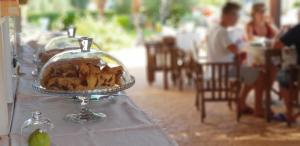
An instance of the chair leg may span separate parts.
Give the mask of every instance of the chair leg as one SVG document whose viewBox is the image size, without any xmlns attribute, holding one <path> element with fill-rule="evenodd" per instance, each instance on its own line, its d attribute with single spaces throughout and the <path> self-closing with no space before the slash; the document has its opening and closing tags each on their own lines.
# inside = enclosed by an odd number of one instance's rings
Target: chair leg
<svg viewBox="0 0 300 146">
<path fill-rule="evenodd" d="M 183 80 L 182 73 L 182 69 L 180 68 L 178 72 L 179 88 L 179 90 L 182 91 L 183 89 Z"/>
<path fill-rule="evenodd" d="M 205 117 L 206 119 L 206 114 L 205 105 L 205 101 L 203 97 L 201 97 L 201 121 L 203 124 Z"/>
<path fill-rule="evenodd" d="M 266 90 L 265 101 L 265 117 L 267 122 L 270 123 L 271 121 L 270 112 L 271 114 L 271 101 L 270 97 L 271 99 L 270 94 L 271 91 L 270 90 Z"/>
<path fill-rule="evenodd" d="M 230 95 L 227 95 L 231 98 L 234 98 L 235 91 L 239 89 L 234 89 L 236 88 L 232 89 L 228 94 Z M 228 106 L 231 111 L 233 109 L 232 104 L 232 100 L 228 100 Z M 232 85 L 233 88 L 235 85 Z"/>
<path fill-rule="evenodd" d="M 228 102 L 228 106 L 230 110 L 234 109 L 232 107 L 232 101 L 230 99 Z"/>
<path fill-rule="evenodd" d="M 295 93 L 295 106 L 298 107 L 299 107 L 299 102 L 300 104 L 299 100 L 298 95 L 299 97 L 298 89 L 299 91 L 298 87 L 294 90 L 296 90 Z"/>
<path fill-rule="evenodd" d="M 197 89 L 196 93 L 195 104 L 197 110 L 199 111 L 200 107 L 199 109 L 199 91 Z"/>
<path fill-rule="evenodd" d="M 240 119 L 242 115 L 241 114 L 240 106 L 239 99 L 238 97 L 236 100 L 236 108 L 237 118 L 237 122 L 240 122 Z"/>
<path fill-rule="evenodd" d="M 192 84 L 192 75 L 191 71 L 188 67 L 184 67 L 185 73 L 185 75 L 184 75 L 187 79 L 187 83 L 190 87 Z"/>
<path fill-rule="evenodd" d="M 177 71 L 173 69 L 172 72 L 172 77 L 171 75 L 173 85 L 176 85 L 177 83 Z"/>
<path fill-rule="evenodd" d="M 167 69 L 164 69 L 163 75 L 164 87 L 165 90 L 168 90 L 168 73 Z"/>
<path fill-rule="evenodd" d="M 231 111 L 232 109 L 232 100 L 228 100 L 228 106 Z M 231 93 L 229 93 L 229 97 L 231 97 Z"/>
<path fill-rule="evenodd" d="M 155 78 L 154 72 L 152 68 L 150 67 L 148 67 L 147 72 L 147 77 L 149 86 L 150 85 L 154 82 Z"/>
</svg>

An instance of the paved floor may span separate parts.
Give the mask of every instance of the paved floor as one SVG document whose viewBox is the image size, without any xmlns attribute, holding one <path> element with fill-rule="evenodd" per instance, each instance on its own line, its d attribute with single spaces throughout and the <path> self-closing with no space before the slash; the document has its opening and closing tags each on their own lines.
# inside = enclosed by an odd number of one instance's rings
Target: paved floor
<svg viewBox="0 0 300 146">
<path fill-rule="evenodd" d="M 165 92 L 162 87 L 162 75 L 158 73 L 156 82 L 151 86 L 148 85 L 146 81 L 145 66 L 145 55 L 143 49 L 127 50 L 124 56 L 123 53 L 113 53 L 120 58 L 129 69 L 129 70 L 136 78 L 136 85 L 132 88 L 128 90 L 128 94 L 136 103 L 139 106 L 154 119 L 159 123 L 161 127 L 165 130 L 170 137 L 177 141 L 180 146 L 240 146 L 284 146 L 296 146 L 300 145 L 300 126 L 296 125 L 289 129 L 284 123 L 274 122 L 268 125 L 264 120 L 250 116 L 243 117 L 240 123 L 237 123 L 235 119 L 235 112 L 228 109 L 227 103 L 218 103 L 208 104 L 207 109 L 208 115 L 205 123 L 201 124 L 200 121 L 200 117 L 194 106 L 194 89 L 190 86 L 185 87 L 184 91 L 180 91 L 176 88 L 172 88 Z M 276 111 L 282 111 L 282 104 L 278 102 L 274 109 Z M 253 104 L 250 94 L 249 104 Z"/>
</svg>

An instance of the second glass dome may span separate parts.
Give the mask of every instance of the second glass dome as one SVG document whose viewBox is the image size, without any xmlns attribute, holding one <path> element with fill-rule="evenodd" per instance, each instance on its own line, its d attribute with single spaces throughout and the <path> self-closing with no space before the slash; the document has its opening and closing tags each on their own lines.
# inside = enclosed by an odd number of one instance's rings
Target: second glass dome
<svg viewBox="0 0 300 146">
<path fill-rule="evenodd" d="M 45 47 L 39 49 L 36 54 L 36 58 L 35 59 L 37 63 L 42 65 L 42 66 L 51 58 L 57 54 L 65 51 L 72 50 L 80 49 L 79 38 L 77 37 L 59 36 L 61 37 L 57 37 L 50 40 Z M 93 43 L 91 47 L 92 48 L 96 50 L 101 50 L 100 46 L 94 43 Z"/>
</svg>

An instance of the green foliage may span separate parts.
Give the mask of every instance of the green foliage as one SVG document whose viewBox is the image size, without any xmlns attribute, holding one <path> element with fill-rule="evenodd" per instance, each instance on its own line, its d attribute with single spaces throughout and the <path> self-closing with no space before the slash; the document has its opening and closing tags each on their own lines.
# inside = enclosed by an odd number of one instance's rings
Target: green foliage
<svg viewBox="0 0 300 146">
<path fill-rule="evenodd" d="M 150 21 L 155 22 L 159 21 L 160 9 L 160 5 L 161 1 L 160 3 L 161 0 L 147 0 L 143 1 L 143 12 L 147 17 Z"/>
<path fill-rule="evenodd" d="M 195 3 L 195 0 L 187 0 L 183 1 L 179 0 L 173 0 L 172 7 L 171 5 L 170 12 L 170 16 L 168 17 L 169 21 L 168 19 L 169 24 L 171 24 L 175 26 L 178 25 L 178 24 L 182 18 L 186 15 L 190 14 L 191 12 L 192 7 Z"/>
<path fill-rule="evenodd" d="M 69 26 L 73 25 L 75 23 L 76 15 L 74 11 L 70 12 L 67 12 L 65 16 L 63 17 L 63 21 L 64 29 L 68 27 Z"/>
<path fill-rule="evenodd" d="M 114 4 L 113 7 L 113 11 L 117 14 L 130 14 L 131 12 L 131 0 L 113 0 Z"/>
<path fill-rule="evenodd" d="M 124 48 L 129 47 L 133 44 L 133 41 L 136 35 L 132 34 L 124 29 L 118 24 L 114 23 L 113 21 L 97 20 L 93 19 L 90 15 L 86 17 L 81 19 L 77 19 L 75 23 L 75 27 L 76 26 L 78 31 L 78 35 L 84 36 L 88 36 L 94 38 L 94 41 L 98 44 L 103 47 L 104 50 L 111 50 Z"/>
<path fill-rule="evenodd" d="M 173 25 L 177 25 L 181 18 L 191 12 L 192 8 L 196 3 L 196 0 L 172 0 L 171 3 L 169 11 L 170 11 L 170 14 L 167 19 L 168 19 L 167 21 Z M 144 1 L 143 2 L 144 6 L 143 4 L 144 13 L 150 21 L 154 22 L 154 23 L 159 21 L 160 16 L 160 12 L 161 0 L 146 0 Z"/>
<path fill-rule="evenodd" d="M 91 0 L 71 0 L 71 5 L 75 7 L 75 8 L 82 9 L 80 10 L 86 9 L 87 6 L 90 1 Z"/>
<path fill-rule="evenodd" d="M 50 23 L 49 25 L 49 29 L 58 29 L 60 30 L 72 25 L 76 26 L 79 34 L 81 35 L 93 37 L 96 43 L 100 44 L 107 50 L 128 47 L 132 44 L 135 37 L 134 27 L 131 12 L 131 0 L 106 0 L 112 2 L 112 5 L 110 9 L 105 11 L 105 18 L 98 19 L 98 11 L 90 11 L 86 10 L 88 3 L 93 1 L 91 0 L 29 0 L 28 9 L 28 21 L 35 24 L 40 24 L 40 18 L 48 18 Z M 222 5 L 227 0 L 171 0 L 172 2 L 169 7 L 170 14 L 167 18 L 167 23 L 176 26 L 184 18 L 191 15 L 192 9 L 194 6 L 201 5 Z M 143 0 L 142 12 L 146 20 L 150 25 L 149 30 L 145 30 L 145 35 L 150 35 L 153 33 L 152 26 L 160 22 L 160 12 L 161 0 Z"/>
<path fill-rule="evenodd" d="M 28 21 L 33 23 L 35 24 L 39 24 L 39 22 L 41 18 L 45 18 L 49 19 L 49 24 L 48 29 L 52 29 L 56 26 L 54 26 L 56 21 L 58 21 L 60 18 L 60 14 L 58 13 L 48 12 L 50 13 L 38 14 L 33 14 L 29 15 L 27 19 L 28 19 Z"/>
<path fill-rule="evenodd" d="M 32 13 L 28 14 L 27 19 L 30 23 L 38 25 L 41 18 L 45 18 L 49 19 L 49 24 L 48 29 L 52 30 L 55 29 L 64 29 L 71 25 L 74 25 L 76 19 L 81 19 L 79 18 L 84 17 L 87 15 L 91 16 L 96 19 L 98 15 L 98 12 L 90 11 L 83 11 L 77 12 L 74 10 L 63 13 L 54 12 L 40 13 Z"/>
<path fill-rule="evenodd" d="M 112 18 L 114 18 L 113 21 L 117 24 L 121 26 L 125 29 L 129 30 L 133 30 L 134 28 L 132 21 L 129 15 L 117 15 Z"/>
<path fill-rule="evenodd" d="M 224 2 L 225 4 L 227 0 L 197 0 L 199 5 L 203 6 L 207 5 L 216 6 L 220 6 L 224 4 Z"/>
<path fill-rule="evenodd" d="M 28 7 L 28 13 L 38 14 L 47 13 L 63 13 L 68 11 L 73 10 L 73 8 L 71 4 L 70 5 L 70 0 L 29 0 L 27 5 Z"/>
<path fill-rule="evenodd" d="M 299 8 L 300 6 L 300 2 L 296 2 L 293 4 L 295 8 Z"/>
</svg>

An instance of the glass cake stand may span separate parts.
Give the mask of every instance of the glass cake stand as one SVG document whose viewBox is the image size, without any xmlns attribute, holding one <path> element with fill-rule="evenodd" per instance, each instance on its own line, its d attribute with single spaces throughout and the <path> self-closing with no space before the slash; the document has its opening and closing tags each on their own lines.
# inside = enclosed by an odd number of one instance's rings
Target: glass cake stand
<svg viewBox="0 0 300 146">
<path fill-rule="evenodd" d="M 80 110 L 77 114 L 76 112 L 72 113 L 66 115 L 64 119 L 71 122 L 78 123 L 83 123 L 92 121 L 96 121 L 102 119 L 106 117 L 106 114 L 99 112 L 94 112 L 89 108 L 89 104 L 92 96 L 96 95 L 104 95 L 108 97 L 112 96 L 121 91 L 123 91 L 133 86 L 135 82 L 134 76 L 130 76 L 131 79 L 127 82 L 120 86 L 118 86 L 111 88 L 107 88 L 91 90 L 83 91 L 66 91 L 48 90 L 42 86 L 41 86 L 39 81 L 38 80 L 34 81 L 33 85 L 32 86 L 35 91 L 43 94 L 60 96 L 65 97 L 75 97 L 77 98 L 75 99 L 80 101 Z"/>
<path fill-rule="evenodd" d="M 79 50 L 69 50 L 71 51 L 66 51 L 58 54 L 51 58 L 42 68 L 38 78 L 34 82 L 32 86 L 35 91 L 44 94 L 52 95 L 56 95 L 64 97 L 76 97 L 76 99 L 80 101 L 80 111 L 77 113 L 70 113 L 65 116 L 65 120 L 77 123 L 83 123 L 91 121 L 94 121 L 105 118 L 107 116 L 105 114 L 98 112 L 94 112 L 89 108 L 89 104 L 92 96 L 103 95 L 108 97 L 113 96 L 120 92 L 125 90 L 133 86 L 135 82 L 135 78 L 131 75 L 129 73 L 125 66 L 118 60 L 112 56 L 102 51 L 95 51 L 83 52 Z M 121 66 L 123 70 L 121 72 L 118 85 L 106 87 L 98 87 L 92 90 L 72 90 L 52 89 L 48 89 L 44 87 L 42 81 L 50 66 L 57 66 L 53 63 L 60 63 L 66 61 L 73 62 L 75 61 L 71 59 L 79 59 L 77 58 L 84 59 L 97 59 L 96 63 L 99 68 L 106 66 L 112 67 Z"/>
</svg>

